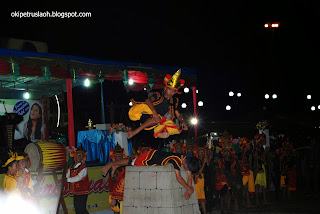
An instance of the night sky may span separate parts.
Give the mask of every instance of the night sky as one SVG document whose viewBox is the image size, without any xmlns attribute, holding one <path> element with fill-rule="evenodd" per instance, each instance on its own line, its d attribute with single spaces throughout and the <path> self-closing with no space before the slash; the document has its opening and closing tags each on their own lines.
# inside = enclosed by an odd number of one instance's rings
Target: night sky
<svg viewBox="0 0 320 214">
<path fill-rule="evenodd" d="M 276 118 L 284 118 L 288 121 L 298 121 L 311 127 L 319 126 L 319 109 L 312 113 L 311 106 L 320 106 L 320 99 L 316 75 L 319 70 L 319 15 L 315 1 L 285 1 L 193 1 L 165 1 L 140 4 L 136 1 L 112 3 L 106 1 L 102 4 L 95 4 L 88 1 L 82 3 L 78 1 L 71 3 L 66 2 L 63 8 L 52 5 L 42 6 L 28 2 L 27 6 L 13 5 L 5 9 L 1 8 L 1 26 L 0 37 L 9 37 L 48 42 L 50 53 L 79 56 L 91 58 L 148 64 L 188 67 L 196 68 L 198 72 L 199 99 L 204 102 L 204 107 L 199 109 L 199 114 L 208 123 L 215 121 L 243 121 Z M 92 18 L 71 18 L 67 19 L 51 18 L 10 18 L 10 12 L 17 11 L 83 11 L 92 13 Z M 266 22 L 280 22 L 280 27 L 274 31 L 263 28 Z M 279 95 L 276 100 L 264 100 L 264 93 Z M 227 96 L 230 90 L 243 93 L 240 98 Z M 191 95 L 182 95 L 186 102 L 191 101 Z M 227 104 L 231 105 L 232 111 L 224 110 Z M 307 93 L 312 95 L 312 100 L 306 100 Z"/>
</svg>

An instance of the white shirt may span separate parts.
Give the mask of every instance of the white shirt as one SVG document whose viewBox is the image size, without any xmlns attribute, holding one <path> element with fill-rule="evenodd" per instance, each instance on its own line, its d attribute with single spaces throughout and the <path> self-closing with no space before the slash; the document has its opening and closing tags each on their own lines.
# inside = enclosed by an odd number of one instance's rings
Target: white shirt
<svg viewBox="0 0 320 214">
<path fill-rule="evenodd" d="M 87 168 L 82 169 L 78 174 L 78 175 L 74 177 L 70 177 L 70 169 L 71 171 L 70 167 L 66 175 L 67 181 L 67 182 L 72 183 L 78 182 L 79 181 L 83 179 L 87 174 Z M 79 166 L 83 163 L 82 162 L 78 162 L 80 163 L 76 164 L 74 168 L 77 169 L 75 168 L 81 167 Z"/>
</svg>

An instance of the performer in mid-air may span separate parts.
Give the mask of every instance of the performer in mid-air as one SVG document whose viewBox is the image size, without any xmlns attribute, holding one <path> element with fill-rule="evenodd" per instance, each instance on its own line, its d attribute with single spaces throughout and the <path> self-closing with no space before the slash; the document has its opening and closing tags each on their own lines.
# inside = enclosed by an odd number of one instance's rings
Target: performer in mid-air
<svg viewBox="0 0 320 214">
<path fill-rule="evenodd" d="M 180 134 L 182 130 L 188 130 L 187 125 L 179 111 L 177 110 L 179 99 L 173 96 L 176 94 L 180 94 L 179 89 L 184 85 L 185 81 L 182 79 L 180 79 L 181 69 L 180 69 L 171 77 L 168 73 L 164 79 L 165 87 L 162 93 L 157 92 L 149 93 L 148 98 L 143 102 L 137 102 L 132 99 L 134 105 L 130 108 L 129 113 L 129 118 L 134 121 L 140 121 L 140 125 L 137 129 L 128 131 L 127 138 L 129 139 L 136 135 L 143 130 L 154 130 L 154 137 L 159 138 L 166 138 L 174 134 Z M 179 125 L 172 121 L 176 118 L 182 123 Z"/>
</svg>

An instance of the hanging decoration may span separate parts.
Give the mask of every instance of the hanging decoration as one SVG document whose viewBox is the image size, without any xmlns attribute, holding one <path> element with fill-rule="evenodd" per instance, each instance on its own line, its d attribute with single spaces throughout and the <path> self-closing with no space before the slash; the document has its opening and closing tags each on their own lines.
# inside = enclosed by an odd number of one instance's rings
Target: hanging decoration
<svg viewBox="0 0 320 214">
<path fill-rule="evenodd" d="M 149 76 L 151 77 L 148 77 L 148 83 L 150 87 L 151 88 L 146 91 L 150 92 L 151 91 L 154 85 L 154 80 L 153 76 Z"/>
<path fill-rule="evenodd" d="M 73 82 L 76 83 L 77 81 L 76 77 L 76 73 L 74 67 L 72 67 L 73 75 Z"/>
<path fill-rule="evenodd" d="M 10 69 L 15 79 L 16 79 L 20 76 L 20 72 L 18 63 L 14 62 L 13 59 L 10 59 Z"/>
<path fill-rule="evenodd" d="M 128 72 L 129 71 L 125 70 L 121 72 L 122 74 L 122 80 L 126 89 L 127 92 L 130 90 L 126 88 L 126 86 L 128 82 Z"/>
<path fill-rule="evenodd" d="M 99 82 L 102 83 L 103 83 L 105 79 L 104 76 L 103 76 L 101 71 L 100 70 L 98 77 Z"/>
<path fill-rule="evenodd" d="M 48 81 L 50 79 L 51 75 L 50 68 L 46 66 L 42 67 L 41 68 L 42 76 Z"/>
</svg>

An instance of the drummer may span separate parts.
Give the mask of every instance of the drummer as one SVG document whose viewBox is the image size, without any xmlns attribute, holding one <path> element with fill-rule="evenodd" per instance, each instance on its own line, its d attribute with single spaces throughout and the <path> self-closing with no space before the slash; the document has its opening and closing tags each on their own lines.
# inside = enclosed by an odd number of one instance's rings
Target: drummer
<svg viewBox="0 0 320 214">
<path fill-rule="evenodd" d="M 75 158 L 74 159 L 75 164 L 71 166 L 68 170 L 67 175 L 66 173 L 67 182 L 71 183 L 71 190 L 73 194 L 75 211 L 76 211 L 76 214 L 83 213 L 89 213 L 86 208 L 86 206 L 89 190 L 89 183 L 88 172 L 87 168 L 85 164 L 87 154 L 82 145 L 80 147 L 73 150 L 70 155 L 70 156 Z"/>
</svg>

